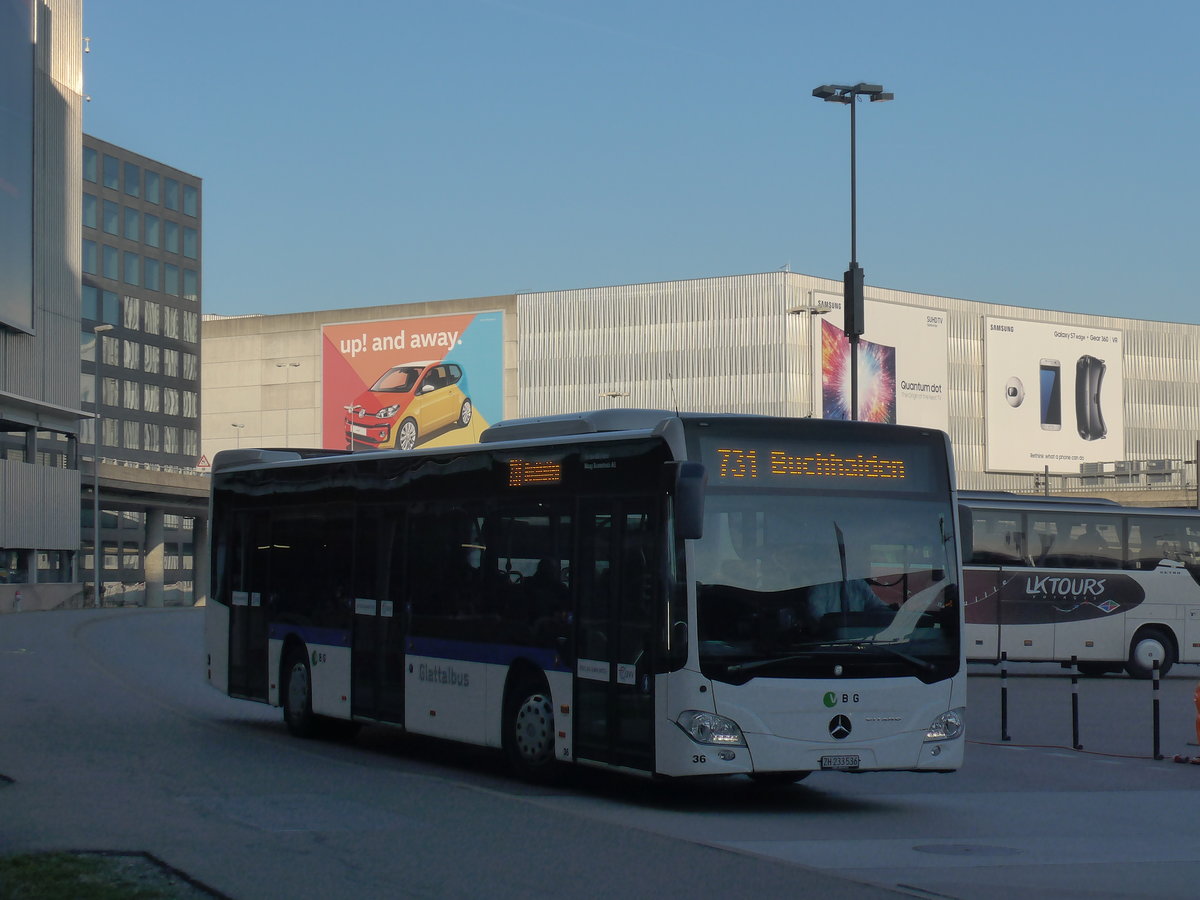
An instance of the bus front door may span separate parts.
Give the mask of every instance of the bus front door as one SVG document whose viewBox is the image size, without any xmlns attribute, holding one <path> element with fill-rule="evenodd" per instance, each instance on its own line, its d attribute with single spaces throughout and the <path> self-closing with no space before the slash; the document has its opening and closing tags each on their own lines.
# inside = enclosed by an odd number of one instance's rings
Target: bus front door
<svg viewBox="0 0 1200 900">
<path fill-rule="evenodd" d="M 654 500 L 586 501 L 580 515 L 580 550 L 577 560 L 578 579 L 577 650 L 575 688 L 575 757 L 646 771 L 654 771 L 653 699 L 653 663 L 659 543 L 655 535 Z"/>
</svg>

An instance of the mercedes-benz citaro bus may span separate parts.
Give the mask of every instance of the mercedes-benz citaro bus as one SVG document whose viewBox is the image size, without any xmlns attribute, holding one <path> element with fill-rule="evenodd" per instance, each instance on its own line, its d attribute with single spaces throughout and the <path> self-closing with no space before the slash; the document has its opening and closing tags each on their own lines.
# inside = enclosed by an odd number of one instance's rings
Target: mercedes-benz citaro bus
<svg viewBox="0 0 1200 900">
<path fill-rule="evenodd" d="M 478 445 L 408 451 L 224 450 L 214 459 L 211 520 L 212 579 L 206 614 L 207 680 L 232 696 L 281 706 L 289 730 L 300 736 L 382 722 L 419 734 L 503 749 L 518 775 L 537 781 L 573 762 L 662 777 L 741 776 L 786 783 L 820 770 L 949 772 L 962 765 L 966 685 L 957 524 L 948 437 L 938 430 L 854 422 L 625 409 L 503 421 L 485 430 Z"/>
</svg>

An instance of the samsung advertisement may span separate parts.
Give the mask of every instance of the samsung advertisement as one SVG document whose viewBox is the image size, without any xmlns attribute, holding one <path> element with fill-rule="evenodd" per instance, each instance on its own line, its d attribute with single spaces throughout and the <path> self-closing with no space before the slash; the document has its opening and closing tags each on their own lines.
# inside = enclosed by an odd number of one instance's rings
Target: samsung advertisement
<svg viewBox="0 0 1200 900">
<path fill-rule="evenodd" d="M 1081 464 L 1124 460 L 1123 381 L 1123 346 L 1121 333 L 1116 331 L 1006 319 L 984 318 L 986 441 L 986 469 L 997 472 L 1078 474 Z"/>
<path fill-rule="evenodd" d="M 821 332 L 817 342 L 820 348 L 819 389 L 821 416 L 826 419 L 843 419 L 949 429 L 948 405 L 945 390 L 948 377 L 947 317 L 943 311 L 871 300 L 865 300 L 864 331 L 858 344 L 857 415 L 852 416 L 852 373 L 850 343 L 843 329 L 843 301 L 839 295 L 814 292 L 814 305 L 829 311 L 816 317 Z"/>
<path fill-rule="evenodd" d="M 33 40 L 34 0 L 0 0 L 0 325 L 28 332 L 33 331 L 33 198 L 34 44 Z"/>
</svg>

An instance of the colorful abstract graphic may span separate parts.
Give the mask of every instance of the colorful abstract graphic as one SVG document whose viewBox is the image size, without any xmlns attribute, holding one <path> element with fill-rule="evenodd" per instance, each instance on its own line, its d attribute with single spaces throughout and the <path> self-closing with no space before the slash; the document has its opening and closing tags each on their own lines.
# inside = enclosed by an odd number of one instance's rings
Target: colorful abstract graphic
<svg viewBox="0 0 1200 900">
<path fill-rule="evenodd" d="M 858 420 L 890 424 L 896 424 L 896 351 L 894 347 L 860 339 L 858 346 Z M 844 332 L 832 323 L 822 321 L 822 403 L 823 417 L 827 419 L 849 419 L 852 389 L 852 375 L 850 365 L 850 345 Z"/>
</svg>

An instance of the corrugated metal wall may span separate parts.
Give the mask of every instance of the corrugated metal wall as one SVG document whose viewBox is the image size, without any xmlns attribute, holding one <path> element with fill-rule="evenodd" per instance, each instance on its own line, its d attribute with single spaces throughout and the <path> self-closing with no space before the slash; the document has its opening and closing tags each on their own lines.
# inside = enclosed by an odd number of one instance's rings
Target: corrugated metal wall
<svg viewBox="0 0 1200 900">
<path fill-rule="evenodd" d="M 551 414 L 611 405 L 805 416 L 820 406 L 814 384 L 815 333 L 808 316 L 789 316 L 786 311 L 814 303 L 814 292 L 841 296 L 842 282 L 794 273 L 775 273 L 518 295 L 519 401 L 522 416 Z M 949 432 L 955 449 L 960 488 L 1029 490 L 1031 476 L 985 473 L 984 370 L 984 317 L 997 317 L 1121 331 L 1124 345 L 1125 448 L 1113 447 L 1114 459 L 1194 458 L 1200 431 L 1200 326 L 1145 321 L 1040 310 L 868 287 L 867 299 L 939 310 L 947 315 Z"/>
</svg>

